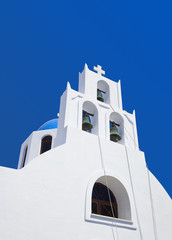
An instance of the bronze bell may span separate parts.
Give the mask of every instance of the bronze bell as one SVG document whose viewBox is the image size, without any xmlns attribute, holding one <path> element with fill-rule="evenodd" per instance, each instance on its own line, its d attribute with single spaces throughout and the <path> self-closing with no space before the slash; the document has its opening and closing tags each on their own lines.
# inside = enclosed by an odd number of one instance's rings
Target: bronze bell
<svg viewBox="0 0 172 240">
<path fill-rule="evenodd" d="M 104 102 L 104 99 L 102 93 L 98 88 L 97 90 L 97 100 L 102 101 L 100 102 Z"/>
<path fill-rule="evenodd" d="M 118 130 L 115 124 L 116 123 L 112 123 L 110 129 L 110 140 L 116 142 L 117 142 L 121 140 L 121 137 L 119 133 L 118 134 Z"/>
<path fill-rule="evenodd" d="M 93 128 L 93 124 L 92 126 L 91 121 L 89 115 L 87 113 L 83 113 L 82 129 L 83 130 L 88 132 L 89 131 Z"/>
</svg>

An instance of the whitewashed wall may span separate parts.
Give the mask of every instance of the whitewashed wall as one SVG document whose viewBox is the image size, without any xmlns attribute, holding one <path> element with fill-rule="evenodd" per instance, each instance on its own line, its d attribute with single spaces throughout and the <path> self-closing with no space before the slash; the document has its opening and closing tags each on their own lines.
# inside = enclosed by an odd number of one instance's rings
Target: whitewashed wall
<svg viewBox="0 0 172 240">
<path fill-rule="evenodd" d="M 136 240 L 140 239 L 139 229 L 136 208 L 138 213 L 139 223 L 141 227 L 143 238 L 149 240 L 155 239 L 154 234 L 147 172 L 143 153 L 135 150 L 127 148 L 130 166 L 131 179 L 126 155 L 125 146 L 104 139 L 101 140 L 102 152 L 105 169 L 107 175 L 113 178 L 118 179 L 125 188 L 129 197 L 131 208 L 131 221 L 119 220 L 116 223 L 117 227 L 114 226 L 114 221 L 107 217 L 102 217 L 91 215 L 91 195 L 94 182 L 99 178 L 104 175 L 100 153 L 100 147 L 98 137 L 68 126 L 66 138 L 66 143 L 47 152 L 37 157 L 23 168 L 19 170 L 15 170 L 4 168 L 0 168 L 0 213 L 1 239 L 6 240 L 41 239 L 45 240 L 52 239 L 84 239 L 113 239 L 113 231 L 116 240 L 118 235 L 121 240 L 131 239 Z M 157 180 L 151 177 L 151 182 L 156 214 L 157 227 L 160 240 L 171 240 L 172 229 L 171 231 L 172 213 L 171 200 Z M 132 186 L 134 190 L 133 196 Z"/>
<path fill-rule="evenodd" d="M 172 208 L 171 199 L 154 176 L 147 171 L 144 153 L 139 150 L 135 114 L 135 110 L 131 115 L 122 109 L 120 82 L 116 83 L 89 70 L 87 64 L 79 77 L 79 92 L 72 90 L 68 82 L 66 90 L 61 98 L 60 113 L 58 130 L 35 131 L 22 145 L 19 163 L 19 169 L 22 163 L 23 151 L 28 144 L 28 154 L 25 167 L 17 170 L 0 167 L 0 232 L 2 240 L 31 240 L 35 239 L 50 240 L 60 239 L 67 240 L 100 240 L 109 239 L 124 240 L 128 239 L 137 240 L 157 240 L 155 236 L 157 229 L 158 240 L 171 240 L 172 232 Z M 116 197 L 120 219 L 115 219 L 91 213 L 91 198 L 93 186 L 96 181 L 105 183 L 105 174 L 109 187 Z M 95 118 L 92 123 L 95 124 L 93 134 L 82 131 L 82 112 L 84 108 L 95 113 Z M 122 137 L 121 141 L 116 143 L 109 140 L 109 119 L 120 123 L 119 131 Z M 41 138 L 47 134 L 53 135 L 53 142 L 51 150 L 40 155 Z M 103 103 L 97 100 L 97 86 L 110 93 L 106 98 L 107 102 Z M 155 220 L 154 218 L 153 209 L 155 213 Z"/>
</svg>

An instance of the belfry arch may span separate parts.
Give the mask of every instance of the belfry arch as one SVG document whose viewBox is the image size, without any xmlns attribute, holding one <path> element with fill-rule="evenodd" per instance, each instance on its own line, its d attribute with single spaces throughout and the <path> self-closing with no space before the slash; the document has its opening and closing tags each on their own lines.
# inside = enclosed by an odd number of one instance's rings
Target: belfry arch
<svg viewBox="0 0 172 240">
<path fill-rule="evenodd" d="M 103 102 L 106 103 L 110 104 L 110 90 L 109 85 L 103 80 L 101 80 L 97 82 L 97 96 L 98 98 L 98 94 L 102 95 Z"/>
<path fill-rule="evenodd" d="M 84 117 L 87 116 L 88 118 L 87 120 L 89 121 L 92 126 L 92 127 L 88 132 L 92 133 L 96 135 L 98 134 L 98 112 L 96 107 L 93 103 L 89 101 L 85 101 L 83 104 L 82 111 L 82 128 L 84 131 L 83 127 L 84 121 Z"/>
<path fill-rule="evenodd" d="M 114 124 L 121 138 L 119 141 L 120 143 L 124 143 L 124 122 L 122 117 L 119 113 L 115 112 L 112 112 L 109 116 L 109 138 L 110 140 L 111 128 L 113 124 Z"/>
</svg>

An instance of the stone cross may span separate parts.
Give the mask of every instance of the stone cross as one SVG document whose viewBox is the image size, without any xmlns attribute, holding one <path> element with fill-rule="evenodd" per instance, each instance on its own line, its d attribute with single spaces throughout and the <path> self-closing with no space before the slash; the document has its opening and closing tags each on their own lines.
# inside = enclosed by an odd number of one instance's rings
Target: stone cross
<svg viewBox="0 0 172 240">
<path fill-rule="evenodd" d="M 103 68 L 99 65 L 98 64 L 96 68 L 95 65 L 93 69 L 98 73 L 96 74 L 103 75 L 101 74 L 105 75 L 105 71 L 101 69 Z"/>
</svg>

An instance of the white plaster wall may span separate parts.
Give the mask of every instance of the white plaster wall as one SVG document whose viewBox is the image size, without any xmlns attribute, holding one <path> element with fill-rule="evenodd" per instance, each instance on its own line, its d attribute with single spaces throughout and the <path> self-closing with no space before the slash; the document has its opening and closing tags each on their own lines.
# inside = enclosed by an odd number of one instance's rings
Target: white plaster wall
<svg viewBox="0 0 172 240">
<path fill-rule="evenodd" d="M 139 146 L 137 132 L 136 119 L 135 115 L 135 111 L 133 111 L 133 114 L 131 114 L 125 111 L 123 111 L 124 127 L 124 141 L 126 146 L 133 148 L 137 150 L 139 150 Z"/>
<path fill-rule="evenodd" d="M 170 238 L 172 235 L 169 236 L 169 230 L 170 226 L 172 223 L 172 208 L 171 199 L 163 187 L 158 181 L 152 173 L 150 173 L 149 176 L 150 176 L 151 188 L 153 199 L 153 203 L 155 218 L 155 223 L 159 239 L 170 239 Z"/>
<path fill-rule="evenodd" d="M 45 240 L 54 239 L 72 240 L 80 239 L 84 240 L 93 239 L 97 239 L 101 240 L 108 239 L 117 239 L 117 234 L 120 240 L 132 239 L 137 240 L 141 239 L 139 234 L 138 219 L 141 227 L 143 239 L 150 240 L 155 239 L 154 236 L 147 172 L 143 153 L 135 150 L 127 148 L 128 160 L 127 159 L 125 146 L 103 139 L 99 140 L 98 136 L 84 132 L 72 127 L 65 128 L 66 139 L 66 143 L 47 152 L 37 157 L 23 168 L 18 170 L 14 170 L 1 167 L 0 172 L 0 229 L 1 239 L 6 240 L 27 240 L 40 239 Z M 113 220 L 105 219 L 98 217 L 92 217 L 90 212 L 86 212 L 88 201 L 90 181 L 94 182 L 93 179 L 99 178 L 103 170 L 103 164 L 107 174 L 118 179 L 124 186 L 130 199 L 131 207 L 132 223 L 122 222 L 116 222 L 118 227 L 115 227 Z M 172 235 L 171 224 L 172 217 L 171 210 L 171 200 L 155 179 L 151 177 L 152 188 L 154 196 L 161 194 L 163 200 L 156 203 L 156 208 L 162 209 L 166 208 L 165 212 L 166 218 L 162 211 L 156 210 L 156 218 L 164 220 L 157 224 L 162 227 L 158 231 L 158 240 L 170 240 Z M 101 144 L 103 160 L 101 158 L 100 146 Z M 164 229 L 166 232 L 164 236 Z"/>
<path fill-rule="evenodd" d="M 25 165 L 36 157 L 40 155 L 40 151 L 42 139 L 46 136 L 48 135 L 52 136 L 52 148 L 54 145 L 54 140 L 56 136 L 57 132 L 57 129 L 47 129 L 49 130 L 44 130 L 36 131 L 32 132 L 32 133 L 24 142 L 21 147 L 19 159 L 18 166 L 18 168 L 20 168 L 22 167 L 25 150 L 28 145 L 28 148 L 26 158 Z"/>
</svg>

